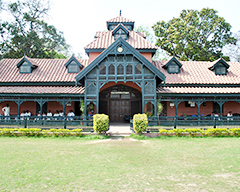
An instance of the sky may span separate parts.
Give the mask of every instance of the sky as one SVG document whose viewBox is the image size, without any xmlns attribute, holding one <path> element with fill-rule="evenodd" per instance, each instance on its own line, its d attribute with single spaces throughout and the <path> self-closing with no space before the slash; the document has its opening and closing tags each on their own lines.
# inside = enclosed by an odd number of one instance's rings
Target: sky
<svg viewBox="0 0 240 192">
<path fill-rule="evenodd" d="M 80 52 L 85 59 L 87 56 L 84 51 L 84 47 L 93 41 L 96 31 L 102 31 L 107 30 L 106 25 L 106 21 L 118 16 L 121 9 L 122 11 L 122 16 L 135 21 L 135 27 L 142 25 L 151 26 L 161 20 L 168 21 L 174 17 L 179 17 L 181 10 L 188 9 L 200 10 L 207 7 L 212 8 L 218 11 L 218 15 L 224 18 L 229 23 L 232 25 L 232 32 L 236 32 L 240 30 L 240 10 L 239 12 L 240 4 L 240 0 L 162 0 L 86 0 L 52 0 L 51 8 L 47 22 L 55 26 L 59 30 L 63 32 L 67 43 L 72 47 L 72 51 L 76 56 Z"/>
</svg>

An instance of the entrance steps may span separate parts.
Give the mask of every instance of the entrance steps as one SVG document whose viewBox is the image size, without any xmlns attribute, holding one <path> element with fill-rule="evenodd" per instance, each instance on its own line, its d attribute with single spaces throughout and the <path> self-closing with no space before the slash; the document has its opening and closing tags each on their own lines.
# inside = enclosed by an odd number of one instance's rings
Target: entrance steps
<svg viewBox="0 0 240 192">
<path fill-rule="evenodd" d="M 134 132 L 130 129 L 130 123 L 110 123 L 110 126 L 108 131 L 107 132 L 108 135 L 115 136 L 128 136 Z"/>
</svg>

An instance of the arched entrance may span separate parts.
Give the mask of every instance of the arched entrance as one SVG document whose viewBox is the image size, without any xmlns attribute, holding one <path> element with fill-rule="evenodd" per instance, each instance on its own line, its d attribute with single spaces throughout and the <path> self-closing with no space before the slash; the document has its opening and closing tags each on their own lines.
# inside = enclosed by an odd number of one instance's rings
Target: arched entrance
<svg viewBox="0 0 240 192">
<path fill-rule="evenodd" d="M 141 92 L 131 87 L 123 85 L 118 85 L 105 89 L 99 93 L 99 100 L 100 98 L 99 106 L 99 110 L 100 114 L 103 113 L 109 115 L 110 121 L 111 122 L 124 122 L 125 120 L 125 116 L 132 116 L 137 113 L 142 113 L 142 96 Z"/>
</svg>

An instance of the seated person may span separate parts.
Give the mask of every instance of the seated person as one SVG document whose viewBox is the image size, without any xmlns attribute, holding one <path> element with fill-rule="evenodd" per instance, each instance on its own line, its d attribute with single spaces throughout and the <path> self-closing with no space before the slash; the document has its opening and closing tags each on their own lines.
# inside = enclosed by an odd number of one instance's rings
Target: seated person
<svg viewBox="0 0 240 192">
<path fill-rule="evenodd" d="M 66 115 L 69 117 L 71 117 L 75 116 L 75 115 L 73 111 L 74 110 L 70 110 L 68 114 Z M 68 120 L 73 120 L 73 118 L 68 118 Z"/>
<path fill-rule="evenodd" d="M 26 113 L 24 109 L 20 115 L 20 120 L 24 120 L 25 113 Z"/>
<path fill-rule="evenodd" d="M 27 110 L 26 109 L 25 116 L 29 117 L 27 118 L 27 120 L 31 119 L 29 118 L 31 116 L 31 112 Z"/>
<path fill-rule="evenodd" d="M 52 113 L 50 109 L 47 114 L 48 117 L 51 117 L 52 115 Z M 47 120 L 50 120 L 50 118 L 47 118 Z"/>
<path fill-rule="evenodd" d="M 59 111 L 57 109 L 53 116 L 55 117 L 59 117 Z M 58 120 L 58 118 L 55 118 L 55 120 Z"/>
</svg>

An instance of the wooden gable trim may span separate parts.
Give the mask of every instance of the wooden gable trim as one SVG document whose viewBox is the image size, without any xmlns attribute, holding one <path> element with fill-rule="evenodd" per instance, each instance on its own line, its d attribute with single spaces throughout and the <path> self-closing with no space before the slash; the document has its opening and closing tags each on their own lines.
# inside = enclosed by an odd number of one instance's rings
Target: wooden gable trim
<svg viewBox="0 0 240 192">
<path fill-rule="evenodd" d="M 83 66 L 73 54 L 66 63 L 65 66 L 67 68 L 69 64 L 73 61 L 75 61 L 78 65 L 80 68 L 81 70 L 83 67 Z"/>
<path fill-rule="evenodd" d="M 122 29 L 125 33 L 125 34 L 129 35 L 129 32 L 127 28 L 120 23 L 121 24 L 118 24 L 115 28 L 114 30 L 113 28 L 112 34 L 114 35 L 119 31 L 117 30 Z"/>
<path fill-rule="evenodd" d="M 209 67 L 209 68 L 212 72 L 219 64 L 223 64 L 226 68 L 227 69 L 230 67 L 227 63 L 223 58 L 221 58 L 213 62 L 213 66 Z"/>
<path fill-rule="evenodd" d="M 175 62 L 179 67 L 180 69 L 182 66 L 182 65 L 177 58 L 173 56 L 170 60 L 168 60 L 166 64 L 162 66 L 162 68 L 167 69 L 168 67 L 171 63 L 171 62 Z"/>
<path fill-rule="evenodd" d="M 128 43 L 120 37 L 105 50 L 92 62 L 85 68 L 75 77 L 77 83 L 78 82 L 81 80 L 89 73 L 101 62 L 110 54 L 117 54 L 117 49 L 119 46 L 123 46 L 127 49 L 120 54 L 126 54 L 126 50 L 129 52 L 148 68 L 151 72 L 157 76 L 161 81 L 165 81 L 166 76 L 160 71 L 151 63 L 142 55 Z"/>
</svg>

